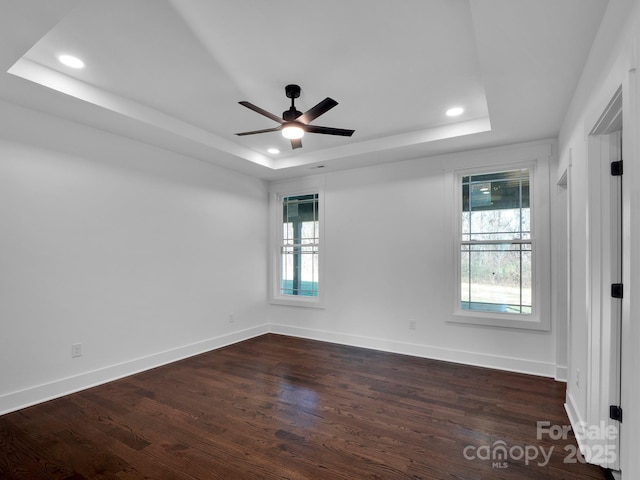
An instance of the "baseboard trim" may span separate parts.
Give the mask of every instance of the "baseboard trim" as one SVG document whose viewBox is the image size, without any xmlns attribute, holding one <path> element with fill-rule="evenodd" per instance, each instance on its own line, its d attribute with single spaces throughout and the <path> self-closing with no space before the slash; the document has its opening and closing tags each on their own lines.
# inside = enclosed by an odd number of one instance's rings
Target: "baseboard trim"
<svg viewBox="0 0 640 480">
<path fill-rule="evenodd" d="M 555 374 L 555 380 L 560 382 L 567 383 L 568 379 L 568 367 L 566 366 L 561 366 L 557 365 L 555 369 L 556 373 Z"/>
<path fill-rule="evenodd" d="M 147 356 L 134 359 L 77 375 L 57 380 L 0 396 L 0 415 L 4 414 L 102 384 L 203 353 L 214 350 L 245 340 L 268 333 L 270 329 L 268 324 L 265 324 L 186 345 Z"/>
<path fill-rule="evenodd" d="M 589 447 L 584 442 L 585 435 L 584 434 L 584 426 L 586 423 L 580 416 L 578 410 L 575 405 L 575 402 L 571 394 L 567 394 L 566 401 L 564 405 L 570 424 L 575 435 L 578 446 L 581 451 L 585 451 L 583 449 Z"/>
<path fill-rule="evenodd" d="M 265 324 L 224 335 L 91 371 L 39 385 L 18 391 L 0 395 L 0 415 L 14 411 L 138 373 L 265 334 L 272 333 L 371 349 L 469 365 L 559 379 L 563 367 L 557 367 L 553 364 L 509 357 L 484 354 L 371 337 L 362 336 L 283 325 Z"/>
<path fill-rule="evenodd" d="M 385 339 L 352 335 L 348 334 L 282 325 L 272 324 L 270 328 L 271 333 L 279 334 L 322 341 L 409 355 L 437 360 L 514 372 L 554 378 L 557 372 L 555 364 L 501 356 L 483 354 L 396 341 Z"/>
</svg>

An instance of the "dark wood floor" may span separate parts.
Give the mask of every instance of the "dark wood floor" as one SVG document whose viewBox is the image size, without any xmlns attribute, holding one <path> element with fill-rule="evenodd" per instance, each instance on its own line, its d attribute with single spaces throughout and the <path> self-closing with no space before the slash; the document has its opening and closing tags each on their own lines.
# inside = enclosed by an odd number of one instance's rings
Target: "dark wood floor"
<svg viewBox="0 0 640 480">
<path fill-rule="evenodd" d="M 565 463 L 575 445 L 574 438 L 554 442 L 546 436 L 538 440 L 536 421 L 548 421 L 552 425 L 568 425 L 563 408 L 564 385 L 553 380 L 281 336 L 267 335 L 0 417 L 0 479 L 12 479 L 376 479 L 604 479 L 600 468 L 580 463 Z M 546 466 L 541 453 L 534 461 L 519 457 L 528 449 L 530 457 L 541 448 L 553 454 Z M 499 446 L 507 447 L 507 458 L 498 462 L 483 458 L 498 451 Z"/>
</svg>

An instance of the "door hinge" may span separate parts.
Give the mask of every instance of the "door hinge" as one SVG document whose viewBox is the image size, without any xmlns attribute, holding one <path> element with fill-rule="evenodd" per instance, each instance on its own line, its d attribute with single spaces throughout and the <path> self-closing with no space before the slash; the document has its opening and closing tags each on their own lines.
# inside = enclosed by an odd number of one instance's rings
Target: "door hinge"
<svg viewBox="0 0 640 480">
<path fill-rule="evenodd" d="M 610 167 L 611 175 L 614 176 L 619 176 L 623 175 L 623 162 L 624 161 L 620 160 L 619 161 L 615 161 L 611 162 Z"/>
<path fill-rule="evenodd" d="M 623 284 L 621 283 L 614 283 L 612 284 L 611 285 L 611 297 L 614 298 L 619 298 L 619 299 L 623 298 Z"/>
<path fill-rule="evenodd" d="M 610 415 L 610 419 L 622 422 L 622 418 L 623 412 L 621 407 L 616 405 L 612 405 L 608 408 L 610 408 L 609 415 Z"/>
</svg>

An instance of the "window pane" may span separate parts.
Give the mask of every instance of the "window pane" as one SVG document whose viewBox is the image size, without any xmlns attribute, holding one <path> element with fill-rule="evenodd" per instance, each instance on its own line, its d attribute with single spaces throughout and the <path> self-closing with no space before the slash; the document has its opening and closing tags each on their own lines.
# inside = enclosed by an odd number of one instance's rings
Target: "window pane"
<svg viewBox="0 0 640 480">
<path fill-rule="evenodd" d="M 461 274 L 462 278 L 461 287 L 461 300 L 463 309 L 509 313 L 531 313 L 532 298 L 531 285 L 531 244 L 506 244 L 463 245 L 461 255 Z"/>
<path fill-rule="evenodd" d="M 470 236 L 471 228 L 471 212 L 466 211 L 462 211 L 462 240 L 464 241 L 468 241 L 472 238 Z"/>
<path fill-rule="evenodd" d="M 519 244 L 511 241 L 531 240 L 529 184 L 529 169 L 518 170 L 462 177 L 461 248 L 460 256 L 461 288 L 460 302 L 463 309 L 498 312 L 530 314 L 532 303 L 531 283 L 532 271 L 531 253 L 532 243 Z"/>
<path fill-rule="evenodd" d="M 281 247 L 281 284 L 280 291 L 281 295 L 304 296 L 318 296 L 318 255 L 319 233 L 318 210 L 318 194 L 311 195 L 291 196 L 283 199 L 283 243 Z"/>
<path fill-rule="evenodd" d="M 529 225 L 529 209 L 503 209 L 499 210 L 483 210 L 479 211 L 463 212 L 463 238 L 466 232 L 470 240 L 512 240 L 517 239 L 530 238 Z M 464 216 L 468 216 L 470 220 L 466 221 Z M 466 227 L 469 231 L 465 232 Z M 523 237 L 524 233 L 528 236 Z"/>
<path fill-rule="evenodd" d="M 286 244 L 291 244 L 293 241 L 293 223 L 290 222 L 288 223 L 283 224 L 283 243 Z"/>
<path fill-rule="evenodd" d="M 464 245 L 463 244 L 461 255 L 461 277 L 462 281 L 461 284 L 461 299 L 463 307 L 471 301 L 470 292 L 470 284 L 469 280 L 470 276 L 470 260 L 469 247 Z"/>
<path fill-rule="evenodd" d="M 528 168 L 514 171 L 468 176 L 462 178 L 463 211 L 486 209 L 490 210 L 516 208 L 530 208 L 529 189 L 530 185 Z"/>
</svg>

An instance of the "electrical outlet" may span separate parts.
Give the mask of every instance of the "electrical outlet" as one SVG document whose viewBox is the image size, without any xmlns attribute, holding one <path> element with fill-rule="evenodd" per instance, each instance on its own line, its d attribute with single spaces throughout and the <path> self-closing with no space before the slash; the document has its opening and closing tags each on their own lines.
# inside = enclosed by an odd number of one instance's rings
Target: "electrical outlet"
<svg viewBox="0 0 640 480">
<path fill-rule="evenodd" d="M 82 354 L 82 344 L 80 343 L 74 343 L 76 344 L 72 344 L 72 349 L 71 354 L 72 358 L 80 357 Z"/>
<path fill-rule="evenodd" d="M 234 313 L 229 313 L 228 316 L 228 322 L 230 323 L 234 323 L 235 321 Z"/>
<path fill-rule="evenodd" d="M 415 319 L 410 319 L 409 322 L 409 329 L 412 330 L 416 330 L 416 323 Z"/>
</svg>

